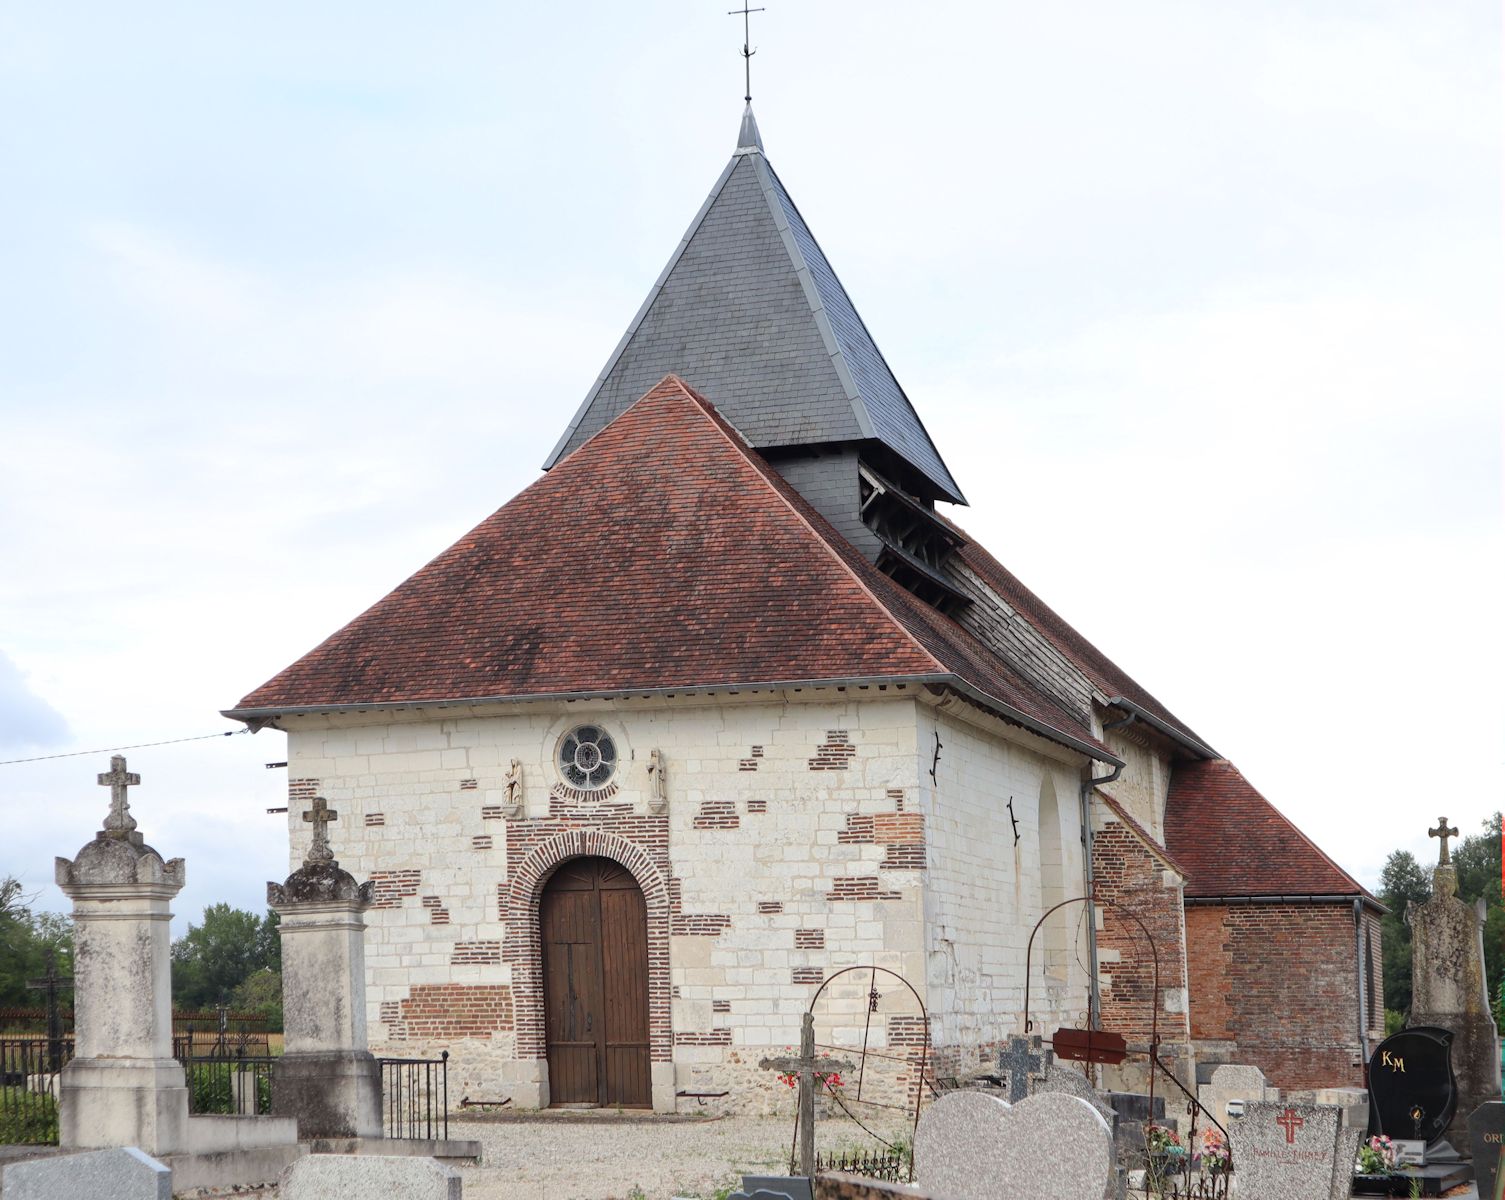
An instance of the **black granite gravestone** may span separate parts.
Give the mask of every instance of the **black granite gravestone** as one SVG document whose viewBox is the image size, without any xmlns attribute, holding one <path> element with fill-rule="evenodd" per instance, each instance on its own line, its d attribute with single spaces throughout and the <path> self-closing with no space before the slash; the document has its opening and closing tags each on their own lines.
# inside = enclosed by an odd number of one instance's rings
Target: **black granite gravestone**
<svg viewBox="0 0 1505 1200">
<path fill-rule="evenodd" d="M 1480 1200 L 1499 1200 L 1505 1192 L 1505 1102 L 1489 1101 L 1479 1106 L 1470 1116 L 1468 1120 L 1474 1167 Z"/>
<path fill-rule="evenodd" d="M 1383 1134 L 1394 1139 L 1421 1139 L 1433 1148 L 1441 1139 L 1457 1107 L 1457 1086 L 1451 1062 L 1452 1033 L 1444 1028 L 1423 1026 L 1406 1029 L 1385 1040 L 1376 1049 L 1369 1063 L 1370 1135 Z"/>
</svg>

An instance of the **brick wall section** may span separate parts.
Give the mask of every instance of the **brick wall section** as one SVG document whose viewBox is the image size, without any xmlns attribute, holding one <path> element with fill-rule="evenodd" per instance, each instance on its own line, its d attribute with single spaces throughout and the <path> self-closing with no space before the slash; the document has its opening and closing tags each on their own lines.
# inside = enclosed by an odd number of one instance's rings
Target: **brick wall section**
<svg viewBox="0 0 1505 1200">
<path fill-rule="evenodd" d="M 821 950 L 825 948 L 825 929 L 802 929 L 795 930 L 794 941 L 795 949 L 802 949 Z"/>
<path fill-rule="evenodd" d="M 1347 905 L 1270 905 L 1194 906 L 1187 911 L 1188 936 L 1195 948 L 1219 944 L 1222 952 L 1208 959 L 1194 953 L 1190 981 L 1194 1037 L 1224 1041 L 1219 1053 L 1228 1060 L 1258 1066 L 1275 1086 L 1288 1089 L 1362 1085 L 1355 934 L 1352 908 Z"/>
<path fill-rule="evenodd" d="M 403 899 L 417 894 L 421 881 L 421 872 L 417 870 L 395 870 L 371 872 L 371 881 L 374 886 L 374 907 L 379 909 L 399 907 Z"/>
<path fill-rule="evenodd" d="M 826 742 L 817 748 L 815 755 L 809 759 L 808 766 L 810 771 L 836 771 L 845 770 L 857 753 L 857 747 L 853 745 L 847 729 L 828 730 Z"/>
<path fill-rule="evenodd" d="M 380 1017 L 388 1026 L 388 1037 L 393 1040 L 451 1040 L 489 1037 L 494 1033 L 511 1031 L 514 1020 L 511 988 L 501 985 L 415 985 L 405 1000 L 383 1003 Z"/>
<path fill-rule="evenodd" d="M 457 942 L 452 952 L 450 960 L 452 965 L 476 964 L 480 965 L 501 964 L 501 941 L 479 941 L 477 942 Z"/>
<path fill-rule="evenodd" d="M 1186 968 L 1181 888 L 1167 881 L 1165 865 L 1121 822 L 1109 819 L 1093 835 L 1093 865 L 1099 895 L 1131 910 L 1145 925 L 1155 944 L 1153 952 L 1136 922 L 1107 904 L 1101 906 L 1101 927 L 1098 938 L 1100 960 L 1102 1017 L 1104 1026 L 1133 1041 L 1148 1042 L 1158 1007 L 1158 1034 L 1162 1042 L 1184 1042 L 1190 1037 L 1185 1002 Z M 1155 961 L 1158 952 L 1160 996 L 1154 995 Z"/>
<path fill-rule="evenodd" d="M 703 801 L 693 821 L 693 827 L 697 829 L 710 829 L 715 828 L 734 829 L 739 827 L 740 819 L 733 802 L 725 799 L 708 799 Z"/>
<path fill-rule="evenodd" d="M 819 985 L 824 979 L 823 969 L 819 967 L 794 967 L 791 972 L 791 982 L 796 985 Z"/>
<path fill-rule="evenodd" d="M 380 812 L 374 812 L 365 814 L 364 823 L 366 827 L 379 827 L 384 826 L 385 822 L 384 814 Z"/>
</svg>

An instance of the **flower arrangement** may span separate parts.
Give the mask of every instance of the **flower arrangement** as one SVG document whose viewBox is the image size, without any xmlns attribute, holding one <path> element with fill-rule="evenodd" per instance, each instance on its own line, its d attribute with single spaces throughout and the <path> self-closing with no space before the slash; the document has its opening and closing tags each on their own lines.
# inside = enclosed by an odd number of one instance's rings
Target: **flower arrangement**
<svg viewBox="0 0 1505 1200">
<path fill-rule="evenodd" d="M 839 1072 L 832 1072 L 826 1074 L 816 1073 L 816 1080 L 828 1090 L 837 1091 L 844 1085 Z M 779 1074 L 776 1078 L 790 1088 L 796 1087 L 798 1082 L 798 1073 L 791 1072 Z"/>
<path fill-rule="evenodd" d="M 1357 1175 L 1388 1175 L 1394 1172 L 1396 1156 L 1395 1148 L 1389 1138 L 1382 1135 L 1369 1138 L 1360 1144 L 1354 1170 Z"/>
<path fill-rule="evenodd" d="M 1215 1174 L 1227 1171 L 1231 1160 L 1230 1152 L 1221 1131 L 1214 1126 L 1203 1131 L 1202 1140 L 1201 1162 L 1204 1168 Z"/>
<path fill-rule="evenodd" d="M 1187 1149 L 1178 1132 L 1171 1128 L 1151 1123 L 1146 1126 L 1145 1133 L 1147 1151 L 1153 1155 L 1161 1155 L 1171 1158 L 1186 1157 Z"/>
</svg>

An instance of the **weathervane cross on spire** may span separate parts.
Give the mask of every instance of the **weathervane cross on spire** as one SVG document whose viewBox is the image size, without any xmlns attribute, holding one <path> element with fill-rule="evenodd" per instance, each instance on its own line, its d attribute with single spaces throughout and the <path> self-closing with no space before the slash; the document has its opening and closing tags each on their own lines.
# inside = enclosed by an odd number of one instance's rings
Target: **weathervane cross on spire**
<svg viewBox="0 0 1505 1200">
<path fill-rule="evenodd" d="M 750 65 L 750 59 L 757 52 L 750 47 L 750 14 L 754 12 L 764 12 L 765 8 L 748 8 L 748 0 L 744 0 L 744 8 L 740 10 L 729 10 L 727 15 L 744 15 L 744 45 L 741 52 L 745 62 L 745 102 L 751 104 Z"/>
</svg>

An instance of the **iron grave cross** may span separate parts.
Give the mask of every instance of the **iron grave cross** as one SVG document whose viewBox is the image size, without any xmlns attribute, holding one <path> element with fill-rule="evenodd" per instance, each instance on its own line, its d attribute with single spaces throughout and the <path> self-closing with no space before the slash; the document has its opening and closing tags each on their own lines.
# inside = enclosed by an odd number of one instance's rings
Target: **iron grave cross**
<svg viewBox="0 0 1505 1200">
<path fill-rule="evenodd" d="M 1447 817 L 1440 817 L 1438 827 L 1429 831 L 1429 837 L 1439 838 L 1441 842 L 1439 865 L 1444 866 L 1451 864 L 1448 842 L 1449 837 L 1459 837 L 1459 830 L 1455 827 L 1448 827 Z"/>
<path fill-rule="evenodd" d="M 138 823 L 130 816 L 127 793 L 128 787 L 139 785 L 141 781 L 139 774 L 128 772 L 126 768 L 126 757 L 119 755 L 111 757 L 111 771 L 97 775 L 98 785 L 110 787 L 112 792 L 110 812 L 104 823 L 104 831 L 121 836 L 127 834 L 136 829 Z"/>
<path fill-rule="evenodd" d="M 334 856 L 328 841 L 328 824 L 338 818 L 337 811 L 329 808 L 326 800 L 322 797 L 315 797 L 311 811 L 303 812 L 302 821 L 313 824 L 313 840 L 305 859 L 306 864 L 319 864 L 333 862 Z"/>
<path fill-rule="evenodd" d="M 751 104 L 750 69 L 750 59 L 757 52 L 750 49 L 750 13 L 767 11 L 763 8 L 748 8 L 748 0 L 744 0 L 744 8 L 740 10 L 729 10 L 727 15 L 744 15 L 744 45 L 741 53 L 745 60 L 745 102 Z"/>
<path fill-rule="evenodd" d="M 26 981 L 27 990 L 45 991 L 48 1050 L 48 1071 L 54 1073 L 61 1070 L 63 1037 L 59 994 L 60 990 L 71 990 L 73 986 L 72 977 L 58 974 L 56 949 L 49 947 L 47 954 L 47 969 L 43 977 Z"/>
<path fill-rule="evenodd" d="M 1044 1056 L 1040 1051 L 1040 1039 L 1015 1036 L 1011 1039 L 1007 1049 L 1000 1051 L 998 1061 L 999 1069 L 1008 1072 L 1009 1104 L 1017 1104 L 1027 1098 L 1029 1081 L 1032 1076 L 1037 1077 L 1042 1067 L 1046 1065 Z"/>
<path fill-rule="evenodd" d="M 760 1068 L 798 1076 L 798 1125 L 800 1144 L 800 1173 L 813 1179 L 815 1171 L 814 1116 L 817 1077 L 824 1077 L 853 1069 L 851 1062 L 815 1055 L 813 1014 L 807 1011 L 803 1017 L 799 1056 L 793 1057 L 763 1058 L 759 1063 Z"/>
</svg>

